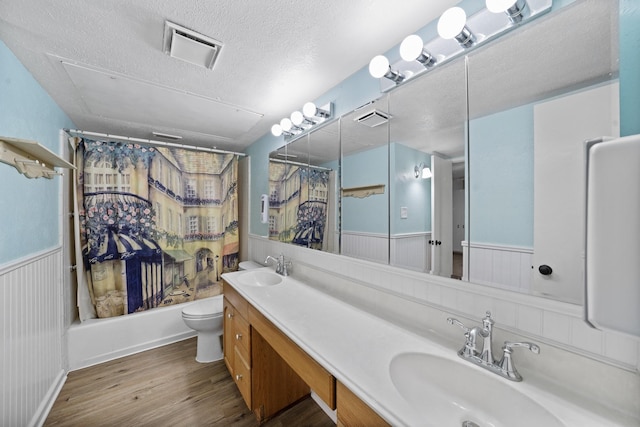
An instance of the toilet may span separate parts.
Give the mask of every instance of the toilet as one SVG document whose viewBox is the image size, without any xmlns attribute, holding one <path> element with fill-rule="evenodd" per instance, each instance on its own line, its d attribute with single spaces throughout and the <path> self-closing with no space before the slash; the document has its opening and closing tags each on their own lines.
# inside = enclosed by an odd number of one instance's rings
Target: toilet
<svg viewBox="0 0 640 427">
<path fill-rule="evenodd" d="M 221 342 L 221 337 L 223 334 L 223 295 L 218 295 L 213 297 L 207 298 L 190 303 L 182 310 L 182 317 L 186 325 L 197 332 L 197 350 L 196 361 L 202 363 L 207 363 L 223 359 L 223 352 Z M 239 263 L 239 270 L 247 270 L 264 267 L 253 261 L 244 261 Z"/>
<path fill-rule="evenodd" d="M 242 271 L 244 270 L 248 270 L 265 267 L 263 266 L 265 265 L 261 265 L 253 261 L 241 261 L 238 266 L 238 270 Z"/>
<path fill-rule="evenodd" d="M 186 325 L 197 332 L 197 349 L 196 362 L 205 363 L 221 360 L 223 356 L 221 341 L 221 337 L 223 333 L 223 295 L 218 295 L 213 297 L 207 298 L 190 303 L 182 310 L 182 317 Z"/>
</svg>

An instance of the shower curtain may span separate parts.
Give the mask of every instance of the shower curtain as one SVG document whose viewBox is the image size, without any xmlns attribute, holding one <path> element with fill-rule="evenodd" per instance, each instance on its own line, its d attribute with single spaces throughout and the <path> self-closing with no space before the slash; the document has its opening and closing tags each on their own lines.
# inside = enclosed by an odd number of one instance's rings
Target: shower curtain
<svg viewBox="0 0 640 427">
<path fill-rule="evenodd" d="M 124 142 L 102 141 L 76 137 L 71 140 L 76 149 L 76 251 L 78 270 L 78 305 L 81 319 L 112 317 L 221 294 L 220 274 L 237 269 L 239 247 L 237 193 L 237 157 L 233 155 L 191 151 L 177 148 L 154 147 Z"/>
</svg>

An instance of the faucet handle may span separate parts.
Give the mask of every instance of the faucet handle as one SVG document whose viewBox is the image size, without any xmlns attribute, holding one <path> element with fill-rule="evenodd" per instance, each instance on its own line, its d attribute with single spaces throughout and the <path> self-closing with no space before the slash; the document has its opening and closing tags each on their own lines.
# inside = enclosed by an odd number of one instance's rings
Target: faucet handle
<svg viewBox="0 0 640 427">
<path fill-rule="evenodd" d="M 535 354 L 539 354 L 540 352 L 540 348 L 537 344 L 529 342 L 513 342 L 505 341 L 503 349 L 506 353 L 506 351 L 512 352 L 513 348 L 519 347 L 523 347 L 528 349 Z"/>
<path fill-rule="evenodd" d="M 457 352 L 460 357 L 467 358 L 477 356 L 478 353 L 476 345 L 476 339 L 478 328 L 471 329 L 465 326 L 463 323 L 456 319 L 451 317 L 446 320 L 451 325 L 456 325 L 460 327 L 464 332 L 465 342 L 463 347 Z"/>
<path fill-rule="evenodd" d="M 539 354 L 541 348 L 536 344 L 528 342 L 513 342 L 505 341 L 503 349 L 503 357 L 499 364 L 502 375 L 511 380 L 516 381 L 522 381 L 522 377 L 517 371 L 513 362 L 511 354 L 514 348 L 519 347 L 527 348 L 535 354 Z"/>
<path fill-rule="evenodd" d="M 470 331 L 470 329 L 457 319 L 449 317 L 448 319 L 447 317 L 447 321 L 450 325 L 454 325 L 454 324 L 458 326 L 466 332 L 464 333 L 468 334 Z"/>
</svg>

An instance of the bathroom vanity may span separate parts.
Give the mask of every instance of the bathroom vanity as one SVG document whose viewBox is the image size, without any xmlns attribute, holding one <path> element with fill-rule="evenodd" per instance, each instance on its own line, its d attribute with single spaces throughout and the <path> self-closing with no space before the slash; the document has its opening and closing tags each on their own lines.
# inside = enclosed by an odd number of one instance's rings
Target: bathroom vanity
<svg viewBox="0 0 640 427">
<path fill-rule="evenodd" d="M 223 284 L 224 296 L 224 361 L 247 405 L 254 413 L 259 422 L 263 422 L 277 413 L 309 395 L 311 388 L 329 408 L 334 409 L 339 405 L 338 419 L 341 426 L 356 425 L 356 421 L 368 420 L 367 425 L 389 425 L 343 385 L 331 374 L 281 331 L 225 280 Z M 337 404 L 337 394 L 341 400 Z"/>
<path fill-rule="evenodd" d="M 543 425 L 548 427 L 605 425 L 616 426 L 635 425 L 636 420 L 599 407 L 594 402 L 533 378 L 540 373 L 524 370 L 524 382 L 510 381 L 480 368 L 459 358 L 456 353 L 465 338 L 460 334 L 460 343 L 451 343 L 441 337 L 426 338 L 335 298 L 290 276 L 278 276 L 270 267 L 224 274 L 224 353 L 227 366 L 247 404 L 261 423 L 308 395 L 311 390 L 331 409 L 336 410 L 338 426 L 366 425 L 371 426 L 436 426 L 459 425 L 516 425 L 524 427 Z"/>
</svg>

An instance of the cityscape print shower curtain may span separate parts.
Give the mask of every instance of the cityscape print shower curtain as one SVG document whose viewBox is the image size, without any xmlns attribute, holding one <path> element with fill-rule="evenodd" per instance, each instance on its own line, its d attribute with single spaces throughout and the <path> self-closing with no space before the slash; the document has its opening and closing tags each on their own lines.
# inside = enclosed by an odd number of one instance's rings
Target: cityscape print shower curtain
<svg viewBox="0 0 640 427">
<path fill-rule="evenodd" d="M 237 194 L 237 157 L 231 154 L 219 154 L 175 148 L 154 147 L 131 143 L 74 138 L 76 149 L 77 178 L 76 183 L 77 224 L 76 251 L 81 251 L 83 263 L 78 272 L 78 300 L 81 320 L 94 317 L 112 317 L 216 295 L 222 292 L 220 274 L 237 270 L 239 246 Z"/>
</svg>

